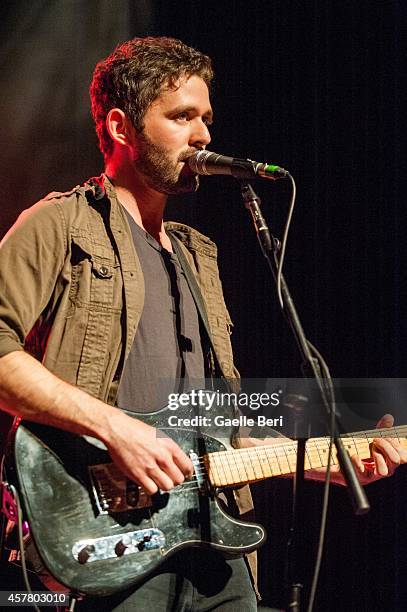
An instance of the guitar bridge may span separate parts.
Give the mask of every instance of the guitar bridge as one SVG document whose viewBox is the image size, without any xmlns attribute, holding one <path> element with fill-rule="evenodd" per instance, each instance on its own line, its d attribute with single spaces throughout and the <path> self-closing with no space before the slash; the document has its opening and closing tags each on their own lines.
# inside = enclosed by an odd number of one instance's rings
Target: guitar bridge
<svg viewBox="0 0 407 612">
<path fill-rule="evenodd" d="M 92 465 L 88 467 L 92 488 L 93 497 L 97 508 L 100 514 L 127 512 L 133 510 L 151 507 L 152 505 L 151 495 L 136 483 L 126 478 L 126 477 L 114 463 Z"/>
<path fill-rule="evenodd" d="M 205 478 L 204 469 L 203 465 L 201 465 L 198 454 L 193 450 L 189 450 L 189 456 L 193 465 L 195 478 L 199 489 L 200 493 L 205 494 L 211 494 L 211 489 L 209 483 L 209 481 Z"/>
</svg>

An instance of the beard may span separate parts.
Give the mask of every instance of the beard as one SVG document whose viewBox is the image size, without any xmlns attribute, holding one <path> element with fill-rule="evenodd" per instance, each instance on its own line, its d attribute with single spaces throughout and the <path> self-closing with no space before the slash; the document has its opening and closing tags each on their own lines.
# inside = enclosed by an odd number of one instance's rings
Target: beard
<svg viewBox="0 0 407 612">
<path fill-rule="evenodd" d="M 137 157 L 133 162 L 135 168 L 144 175 L 146 182 L 150 188 L 154 189 L 160 193 L 171 195 L 196 191 L 199 186 L 199 177 L 190 170 L 186 163 L 181 170 L 178 162 L 184 161 L 194 153 L 195 149 L 191 149 L 180 155 L 177 161 L 172 160 L 167 150 L 163 147 L 152 142 L 143 132 L 139 132 L 137 136 Z"/>
</svg>

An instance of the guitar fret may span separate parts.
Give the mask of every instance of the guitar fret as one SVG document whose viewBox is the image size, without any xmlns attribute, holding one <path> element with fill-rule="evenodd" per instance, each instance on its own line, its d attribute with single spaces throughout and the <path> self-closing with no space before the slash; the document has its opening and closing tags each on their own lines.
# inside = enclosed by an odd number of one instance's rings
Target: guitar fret
<svg viewBox="0 0 407 612">
<path fill-rule="evenodd" d="M 216 453 L 211 453 L 213 454 L 206 455 L 204 458 L 207 473 L 214 486 L 220 485 L 222 483 L 222 479 L 219 473 L 216 458 Z"/>
<path fill-rule="evenodd" d="M 320 441 L 316 440 L 315 441 L 315 447 L 317 451 L 318 455 L 321 465 L 322 467 L 323 463 L 323 458 L 321 456 L 320 450 L 320 446 L 318 442 Z"/>
<path fill-rule="evenodd" d="M 258 449 L 262 448 L 266 458 L 268 467 L 271 471 L 273 475 L 279 475 L 283 473 L 276 456 L 275 455 L 275 449 L 265 446 L 263 447 L 255 447 L 248 449 L 242 449 L 237 451 L 240 455 L 241 459 L 246 467 L 248 463 L 254 472 L 253 473 L 253 477 L 257 479 L 261 478 L 263 472 L 261 463 L 259 463 L 258 454 Z M 250 462 L 247 462 L 248 458 Z M 255 473 L 257 468 L 257 474 Z"/>
<path fill-rule="evenodd" d="M 245 464 L 245 468 L 249 476 L 249 480 L 255 480 L 259 478 L 260 476 L 258 472 L 256 476 L 256 474 L 255 467 L 253 463 L 253 459 L 257 459 L 257 458 L 254 453 L 248 453 L 248 461 L 246 465 Z"/>
<path fill-rule="evenodd" d="M 232 457 L 231 458 L 227 452 L 226 456 L 219 456 L 218 459 L 220 463 L 226 479 L 225 482 L 230 485 L 235 484 L 236 479 L 233 475 L 230 465 L 230 461 Z"/>
<path fill-rule="evenodd" d="M 274 476 L 280 475 L 285 472 L 283 472 L 277 456 L 276 455 L 276 449 L 270 446 L 266 446 L 262 448 L 264 448 L 266 457 L 271 470 Z"/>
<path fill-rule="evenodd" d="M 323 455 L 322 461 L 324 465 L 327 465 L 328 461 L 329 453 L 330 441 L 325 439 L 322 439 L 320 445 Z M 331 463 L 336 462 L 336 458 L 337 458 L 335 446 L 333 444 L 333 447 L 331 453 Z"/>
<path fill-rule="evenodd" d="M 271 463 L 272 470 L 274 475 L 281 475 L 281 472 L 279 464 L 274 455 L 273 449 L 269 447 L 268 446 L 266 451 L 268 458 L 270 465 Z"/>
<path fill-rule="evenodd" d="M 269 461 L 271 461 L 271 464 L 274 475 L 278 475 L 277 476 L 282 474 L 281 468 L 277 458 L 275 454 L 275 450 L 271 447 L 270 448 L 266 448 L 269 456 Z"/>
<path fill-rule="evenodd" d="M 295 452 L 291 449 L 287 449 L 285 448 L 284 450 L 289 470 L 289 473 L 294 473 L 296 468 L 296 456 Z"/>
<path fill-rule="evenodd" d="M 251 450 L 254 451 L 249 455 L 250 461 L 250 465 L 251 471 L 253 475 L 251 478 L 255 480 L 260 480 L 266 477 L 263 470 L 261 462 L 258 455 L 257 449 L 255 447 Z"/>
<path fill-rule="evenodd" d="M 231 460 L 233 458 L 234 463 L 237 470 L 238 478 L 234 478 L 234 483 L 236 483 L 243 480 L 247 481 L 251 479 L 248 473 L 247 467 L 245 462 L 239 462 L 237 456 L 231 454 L 230 456 Z M 242 477 L 242 473 L 243 471 L 243 475 Z M 242 467 L 242 472 L 241 470 Z"/>
<path fill-rule="evenodd" d="M 312 448 L 313 447 L 309 448 L 306 445 L 305 457 L 306 455 L 305 464 L 306 469 L 313 468 L 318 468 L 323 467 L 322 463 L 319 456 L 319 452 L 315 453 Z"/>
<path fill-rule="evenodd" d="M 369 444 L 368 440 L 366 440 L 359 438 L 349 437 L 345 437 L 347 438 L 343 438 L 344 447 L 351 455 L 355 454 L 363 458 L 370 456 Z M 335 453 L 336 458 L 336 449 L 334 448 L 332 453 Z"/>
<path fill-rule="evenodd" d="M 265 478 L 270 477 L 273 475 L 271 467 L 267 457 L 267 453 L 263 452 L 261 447 L 256 447 L 255 450 L 258 460 L 261 469 Z"/>
<path fill-rule="evenodd" d="M 258 449 L 254 448 L 249 450 L 252 452 L 246 452 L 250 449 L 243 449 L 246 451 L 243 456 L 236 456 L 235 459 L 237 465 L 242 468 L 246 473 L 245 480 L 255 480 L 263 478 L 263 472 L 262 467 L 257 455 L 257 450 Z"/>
<path fill-rule="evenodd" d="M 221 463 L 227 479 L 226 483 L 227 482 L 229 484 L 233 484 L 237 481 L 233 474 L 233 467 L 231 464 L 231 460 L 234 458 L 228 453 L 226 453 L 225 456 L 221 457 L 220 458 Z"/>
<path fill-rule="evenodd" d="M 329 439 L 320 439 L 318 447 L 322 454 L 321 461 L 324 467 L 328 466 L 329 450 L 330 443 Z M 330 465 L 337 465 L 338 461 L 335 447 L 334 444 L 331 452 Z"/>
<path fill-rule="evenodd" d="M 269 456 L 267 452 L 266 451 L 266 447 L 256 447 L 257 452 L 262 456 L 262 460 L 265 464 L 266 466 L 267 472 L 269 472 L 271 476 L 274 475 L 273 469 L 271 464 L 270 463 Z"/>
<path fill-rule="evenodd" d="M 224 458 L 223 460 L 217 456 L 212 457 L 214 458 L 211 457 L 211 464 L 216 471 L 218 478 L 217 482 L 220 482 L 225 484 L 229 484 L 230 480 L 228 477 L 227 471 L 226 471 L 224 463 Z"/>
<path fill-rule="evenodd" d="M 233 473 L 231 465 L 231 461 L 232 457 L 230 457 L 228 453 L 224 455 L 226 456 L 219 456 L 218 459 L 221 465 L 226 478 L 225 482 L 230 485 L 234 484 L 236 479 L 233 475 Z"/>
<path fill-rule="evenodd" d="M 286 473 L 290 473 L 290 467 L 287 461 L 286 456 L 286 455 L 283 448 L 278 444 L 276 444 L 276 450 L 275 448 L 276 456 L 277 460 L 278 460 L 281 471 L 282 474 Z"/>
<path fill-rule="evenodd" d="M 280 463 L 278 455 L 277 449 L 273 449 L 274 451 L 274 456 L 276 460 L 278 468 L 278 475 L 280 475 L 284 472 L 282 472 Z"/>
<path fill-rule="evenodd" d="M 353 443 L 354 450 L 355 448 L 356 454 L 359 454 L 357 445 L 356 444 L 356 440 L 352 437 L 348 439 Z M 352 447 L 352 446 L 349 446 L 349 452 Z"/>
</svg>

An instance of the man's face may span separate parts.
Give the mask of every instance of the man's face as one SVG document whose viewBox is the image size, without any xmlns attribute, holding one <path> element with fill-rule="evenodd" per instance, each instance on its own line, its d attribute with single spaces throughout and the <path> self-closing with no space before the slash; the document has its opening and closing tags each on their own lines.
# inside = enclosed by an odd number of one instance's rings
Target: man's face
<svg viewBox="0 0 407 612">
<path fill-rule="evenodd" d="M 145 114 L 143 131 L 136 136 L 136 152 L 134 162 L 135 169 L 142 174 L 145 180 L 150 187 L 161 193 L 170 194 L 193 191 L 198 188 L 198 177 L 190 171 L 185 161 L 189 157 L 197 150 L 205 147 L 210 141 L 208 126 L 212 121 L 212 111 L 210 103 L 208 89 L 205 83 L 200 77 L 194 75 L 188 78 L 181 78 L 174 88 L 165 90 L 150 106 Z"/>
</svg>

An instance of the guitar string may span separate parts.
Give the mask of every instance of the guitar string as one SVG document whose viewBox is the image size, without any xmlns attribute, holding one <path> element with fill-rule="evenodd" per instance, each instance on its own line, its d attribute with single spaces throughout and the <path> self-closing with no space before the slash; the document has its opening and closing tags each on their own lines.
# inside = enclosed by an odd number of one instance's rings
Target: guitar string
<svg viewBox="0 0 407 612">
<path fill-rule="evenodd" d="M 245 449 L 235 449 L 226 453 L 221 451 L 198 457 L 198 463 L 200 468 L 205 472 L 207 468 L 206 463 L 208 456 L 213 458 L 216 463 L 216 458 L 221 460 L 220 463 L 233 458 L 236 466 L 240 460 L 243 466 L 244 459 L 256 459 L 256 464 L 260 464 L 264 461 L 274 457 L 279 466 L 280 460 L 286 458 L 288 464 L 288 454 L 297 454 L 297 447 L 291 442 L 289 443 L 280 443 L 275 447 L 267 445 Z M 350 443 L 349 448 L 354 448 L 358 452 L 365 450 L 368 436 L 366 433 L 365 438 L 346 438 Z M 313 452 L 320 456 L 320 451 L 326 451 L 321 446 L 328 446 L 328 441 L 324 439 L 316 439 L 306 451 L 308 455 Z M 376 433 L 387 433 L 386 430 L 372 430 Z M 263 453 L 263 457 L 258 456 Z"/>
<path fill-rule="evenodd" d="M 286 452 L 287 448 L 296 454 L 297 448 L 291 443 L 280 443 L 278 449 L 265 446 L 259 447 L 255 447 L 252 449 L 236 449 L 228 452 L 228 460 L 231 452 L 235 460 L 233 465 L 228 464 L 228 468 L 241 467 L 244 469 L 247 467 L 242 459 L 246 458 L 251 459 L 255 458 L 257 463 L 256 467 L 260 467 L 263 473 L 263 477 L 269 477 L 264 472 L 259 456 L 259 452 L 263 452 L 267 461 L 271 472 L 273 471 L 273 466 L 270 465 L 268 454 L 274 454 L 277 458 L 277 468 L 275 475 L 280 475 L 276 472 L 285 473 L 281 468 L 276 451 L 281 449 Z M 208 455 L 198 457 L 199 468 L 195 468 L 195 475 L 190 478 L 173 489 L 181 488 L 188 491 L 199 490 L 202 486 L 196 486 L 199 481 L 199 477 L 208 476 L 207 466 L 205 460 Z M 366 439 L 358 437 L 352 440 L 356 450 L 358 452 L 357 444 L 361 444 L 365 445 Z M 221 463 L 227 458 L 223 456 L 222 450 L 217 457 L 223 460 L 216 466 L 217 470 L 222 469 L 224 472 L 224 467 Z M 372 430 L 372 433 L 388 433 L 387 428 L 382 430 Z M 370 432 L 364 432 L 364 437 L 368 439 Z M 407 432 L 407 427 L 398 428 L 398 432 L 403 429 Z M 236 461 L 236 457 L 242 461 L 240 466 Z M 317 440 L 314 442 L 318 455 L 319 451 L 318 446 L 316 446 Z M 324 444 L 329 443 L 324 439 L 320 441 Z M 246 476 L 243 480 L 254 480 Z M 230 483 L 230 485 L 237 484 L 242 481 Z M 273 477 L 273 472 L 269 475 Z M 265 452 L 269 449 L 269 453 Z M 213 456 L 215 453 L 211 453 Z M 288 459 L 287 464 L 289 465 Z M 235 454 L 238 450 L 239 452 Z"/>
<path fill-rule="evenodd" d="M 228 456 L 232 455 L 235 457 L 256 456 L 252 453 L 264 452 L 262 453 L 277 455 L 280 449 L 285 453 L 280 455 L 282 456 L 287 455 L 287 451 L 290 451 L 295 454 L 297 451 L 296 445 L 291 442 L 278 443 L 278 446 L 265 445 L 251 448 L 249 449 L 235 449 L 227 452 Z M 388 436 L 389 430 L 394 429 L 395 428 L 385 428 L 380 430 L 372 430 L 372 432 L 363 432 L 363 437 L 345 436 L 345 442 L 348 441 L 351 443 L 349 447 L 355 446 L 357 451 L 362 449 L 356 446 L 364 447 L 369 438 L 380 437 L 395 437 L 393 436 Z M 328 447 L 329 441 L 325 438 L 311 440 L 311 444 L 307 449 L 307 453 L 314 450 L 319 454 L 319 450 L 324 450 L 318 447 L 318 443 Z M 210 453 L 209 456 L 216 456 L 223 459 L 224 451 L 217 451 L 219 452 Z M 208 455 L 198 456 L 199 463 L 202 463 Z M 403 427 L 407 438 L 407 427 Z M 369 433 L 379 434 L 381 435 L 369 436 Z M 361 436 L 360 432 L 357 436 Z M 401 436 L 395 436 L 399 438 Z M 383 434 L 388 434 L 384 436 Z"/>
<path fill-rule="evenodd" d="M 233 457 L 234 461 L 234 465 L 227 465 L 230 467 L 245 467 L 244 459 L 256 460 L 256 464 L 261 467 L 261 459 L 266 460 L 269 464 L 269 459 L 275 458 L 280 469 L 276 471 L 281 471 L 278 451 L 281 450 L 280 459 L 286 459 L 289 466 L 288 455 L 297 453 L 297 447 L 292 441 L 286 442 L 279 442 L 277 446 L 265 445 L 248 449 L 235 449 L 224 454 L 224 451 L 220 451 L 206 455 L 198 456 L 198 464 L 203 473 L 207 473 L 207 456 L 213 457 L 216 463 L 215 457 L 221 460 L 216 467 L 224 468 L 222 462 L 227 461 Z M 382 436 L 389 437 L 388 435 L 392 430 L 400 433 L 405 432 L 407 438 L 407 426 L 399 426 L 401 427 L 386 428 L 371 430 L 363 432 L 358 432 L 357 437 L 353 434 L 349 434 L 344 436 L 352 444 L 355 448 L 356 452 L 361 452 L 369 438 Z M 309 460 L 313 460 L 308 455 L 313 451 L 320 455 L 320 451 L 325 449 L 318 447 L 318 442 L 324 446 L 328 447 L 329 441 L 325 438 L 317 439 L 312 440 L 311 447 L 307 448 L 306 452 Z M 264 457 L 259 457 L 259 453 L 263 453 Z"/>
<path fill-rule="evenodd" d="M 264 478 L 273 476 L 273 467 L 277 468 L 274 475 L 278 475 L 285 472 L 281 467 L 278 455 L 278 450 L 284 451 L 280 455 L 280 459 L 285 458 L 289 467 L 290 465 L 287 456 L 287 450 L 296 455 L 297 450 L 296 445 L 291 442 L 279 442 L 278 447 L 273 447 L 265 445 L 248 449 L 236 449 L 228 452 L 225 456 L 223 450 L 209 455 L 213 457 L 214 455 L 221 460 L 213 469 L 225 471 L 223 461 L 227 461 L 229 470 L 236 468 L 238 469 L 243 468 L 246 472 L 247 464 L 243 459 L 256 460 L 256 467 L 260 467 Z M 364 447 L 368 438 L 384 436 L 387 437 L 391 430 L 407 434 L 407 426 L 401 426 L 396 428 L 385 428 L 363 432 L 358 432 L 358 438 L 351 434 L 343 436 L 352 442 L 355 447 L 356 452 L 359 452 L 358 445 Z M 196 485 L 203 476 L 208 476 L 207 455 L 198 456 L 198 466 L 195 470 L 195 475 L 183 483 L 173 489 L 180 488 L 190 490 L 198 490 L 202 487 Z M 322 438 L 313 440 L 312 444 L 318 455 L 320 450 L 317 444 L 319 441 L 324 445 L 328 445 L 328 440 Z M 269 466 L 271 474 L 269 475 L 264 473 L 263 467 L 261 459 L 266 460 Z M 245 477 L 237 482 L 229 483 L 232 485 L 248 480 L 254 480 L 246 475 Z M 268 455 L 273 455 L 276 460 L 276 466 L 270 465 L 269 459 L 274 459 Z M 234 461 L 232 466 L 229 460 L 233 457 Z M 264 457 L 260 458 L 259 453 L 263 453 Z M 312 466 L 312 458 L 308 458 Z M 229 480 L 225 472 L 224 476 Z M 306 450 L 307 454 L 309 454 L 309 449 Z M 400 439 L 400 435 L 396 436 Z M 334 463 L 338 463 L 335 459 Z M 320 458 L 320 463 L 323 463 Z"/>
<path fill-rule="evenodd" d="M 220 460 L 214 468 L 215 469 L 225 471 L 224 461 L 228 462 L 227 469 L 241 468 L 246 472 L 248 467 L 247 458 L 249 461 L 249 467 L 261 468 L 263 478 L 275 475 L 292 472 L 293 467 L 290 466 L 289 455 L 297 453 L 297 448 L 290 442 L 288 443 L 279 443 L 278 447 L 262 446 L 249 449 L 237 449 L 230 451 L 225 456 L 222 451 L 215 455 Z M 313 440 L 312 448 L 307 449 L 307 457 L 312 467 L 324 467 L 324 462 L 321 457 L 320 451 L 327 451 L 318 445 L 319 439 Z M 349 440 L 355 449 L 357 454 L 365 451 L 367 438 L 369 432 L 364 432 L 364 437 L 353 438 Z M 203 474 L 207 474 L 207 467 L 205 461 L 205 456 L 199 456 L 199 464 Z M 388 434 L 390 428 L 383 428 L 383 430 L 372 430 L 372 433 Z M 309 456 L 311 450 L 318 455 L 320 466 L 315 465 L 315 457 Z M 281 467 L 281 462 L 284 458 L 287 463 L 289 471 Z M 253 480 L 250 476 L 246 475 L 238 481 Z M 327 447 L 329 442 L 325 439 L 321 439 L 322 445 Z M 270 469 L 265 473 L 263 468 L 266 461 Z M 274 459 L 275 465 L 270 464 L 270 459 Z M 232 465 L 230 460 L 233 457 L 234 461 Z M 188 482 L 192 482 L 195 478 L 191 478 Z M 334 460 L 334 464 L 337 464 L 337 460 Z M 210 457 L 216 454 L 211 453 Z M 226 475 L 226 480 L 230 480 Z M 278 453 L 279 449 L 283 452 Z M 407 431 L 407 428 L 403 427 Z"/>
<path fill-rule="evenodd" d="M 281 459 L 286 459 L 288 467 L 292 469 L 286 456 L 287 449 L 296 454 L 297 448 L 291 444 L 289 445 L 285 444 L 279 444 L 279 448 L 261 447 L 254 447 L 253 449 L 235 449 L 235 451 L 229 451 L 225 457 L 222 451 L 216 456 L 221 460 L 213 469 L 225 471 L 223 462 L 227 460 L 229 469 L 237 468 L 238 469 L 243 468 L 246 472 L 247 464 L 244 459 L 255 460 L 255 465 L 251 460 L 252 466 L 256 468 L 260 467 L 263 475 L 258 478 L 273 476 L 273 467 L 275 470 L 274 475 L 279 475 L 287 471 L 281 468 Z M 199 476 L 208 476 L 207 466 L 205 462 L 206 456 L 199 456 L 199 469 L 194 470 L 199 474 L 192 477 L 185 482 L 178 486 L 189 490 L 193 490 L 201 488 L 195 486 Z M 365 449 L 366 440 L 362 438 L 351 439 L 357 453 Z M 269 466 L 270 474 L 264 473 L 263 467 L 261 459 L 266 460 Z M 325 449 L 320 449 L 315 440 L 315 448 L 322 468 L 324 463 L 321 458 L 319 451 Z M 270 464 L 268 455 L 274 455 L 276 462 L 274 466 Z M 245 480 L 254 480 L 246 474 L 245 477 L 237 482 L 229 483 L 232 485 Z M 231 457 L 230 453 L 233 453 L 234 462 L 232 466 L 229 460 Z M 280 461 L 277 452 L 280 448 L 285 452 L 280 455 Z M 328 444 L 327 440 L 322 440 L 322 444 Z M 307 457 L 312 465 L 313 458 Z M 264 457 L 260 458 L 258 453 L 263 453 Z M 334 458 L 333 465 L 339 462 Z M 226 481 L 230 479 L 226 475 Z M 378 433 L 376 429 L 373 433 Z M 385 429 L 382 433 L 387 433 Z M 215 454 L 211 452 L 211 457 Z M 311 467 L 319 467 L 315 465 Z"/>
<path fill-rule="evenodd" d="M 280 449 L 275 449 L 267 447 L 256 447 L 252 449 L 240 449 L 240 451 L 245 451 L 242 455 L 238 454 L 233 456 L 235 460 L 233 465 L 229 464 L 229 469 L 238 468 L 243 468 L 246 472 L 247 464 L 242 459 L 256 459 L 255 467 L 260 467 L 262 474 L 259 478 L 266 478 L 275 475 L 280 475 L 286 471 L 281 468 L 280 462 L 277 457 L 277 462 L 274 466 L 270 464 L 267 449 L 271 454 Z M 199 482 L 199 477 L 208 476 L 208 471 L 204 455 L 199 458 L 199 466 L 195 470 L 195 475 L 179 485 L 175 489 L 181 487 L 184 489 L 193 490 L 201 488 L 195 485 Z M 268 463 L 270 474 L 264 473 L 263 467 L 259 453 L 264 452 L 264 458 Z M 222 460 L 215 469 L 224 471 L 224 465 L 221 463 L 226 459 L 221 451 L 217 457 Z M 246 474 L 244 478 L 235 482 L 229 483 L 232 485 L 243 481 L 254 480 Z M 296 454 L 297 448 L 291 445 L 288 447 Z M 224 474 L 226 481 L 230 479 Z M 361 438 L 359 442 L 365 443 Z M 287 464 L 291 470 L 288 459 Z M 318 446 L 316 449 L 319 455 Z M 282 454 L 280 458 L 285 458 Z M 241 460 L 239 463 L 236 458 Z M 335 459 L 334 464 L 338 463 Z M 281 448 L 283 444 L 278 445 Z M 237 451 L 231 451 L 232 453 Z"/>
</svg>

